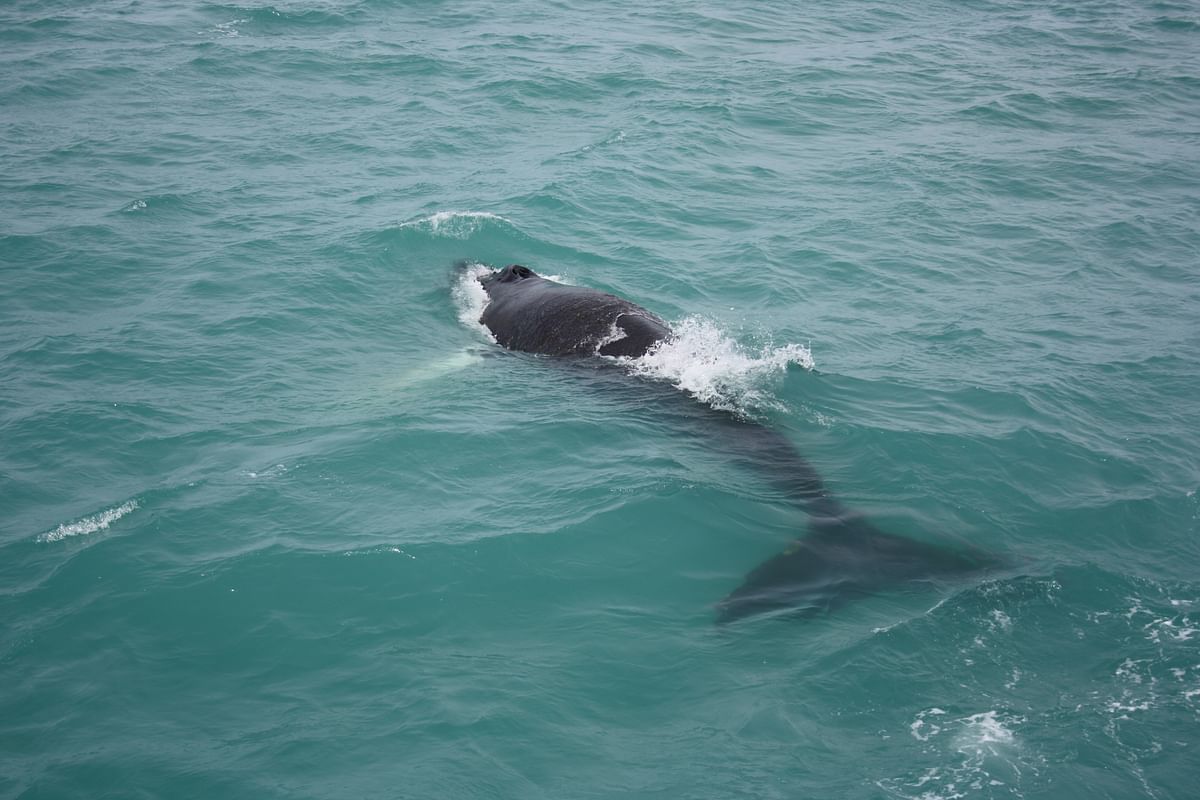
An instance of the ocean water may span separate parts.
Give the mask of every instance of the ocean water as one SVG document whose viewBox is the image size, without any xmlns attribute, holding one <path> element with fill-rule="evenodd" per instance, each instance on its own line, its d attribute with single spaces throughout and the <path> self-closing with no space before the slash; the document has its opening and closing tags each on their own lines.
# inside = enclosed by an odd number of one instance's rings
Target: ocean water
<svg viewBox="0 0 1200 800">
<path fill-rule="evenodd" d="M 0 6 L 0 796 L 8 798 L 1182 798 L 1194 796 L 1200 761 L 1200 7 L 1193 2 L 558 2 L 12 2 Z M 714 607 L 749 571 L 808 530 L 803 511 L 692 423 L 686 409 L 705 403 L 782 431 L 842 499 L 882 529 L 917 540 L 959 542 L 1003 555 L 1011 569 L 944 583 L 889 587 L 813 618 L 775 612 L 717 626 Z M 680 335 L 672 349 L 633 363 L 571 363 L 501 350 L 476 323 L 482 299 L 455 263 L 513 264 L 626 296 L 671 321 Z"/>
</svg>

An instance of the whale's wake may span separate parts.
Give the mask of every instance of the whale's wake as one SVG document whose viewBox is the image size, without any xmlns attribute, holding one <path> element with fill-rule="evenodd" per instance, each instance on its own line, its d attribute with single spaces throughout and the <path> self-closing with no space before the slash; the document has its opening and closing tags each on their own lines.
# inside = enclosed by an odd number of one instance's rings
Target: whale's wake
<svg viewBox="0 0 1200 800">
<path fill-rule="evenodd" d="M 777 405 L 770 390 L 770 381 L 786 372 L 790 364 L 812 370 L 814 363 L 811 351 L 798 343 L 779 346 L 766 345 L 756 352 L 749 350 L 729 336 L 713 321 L 699 317 L 689 317 L 672 324 L 673 338 L 663 342 L 642 356 L 628 361 L 631 372 L 640 376 L 667 381 L 701 401 L 717 409 L 741 413 Z"/>
</svg>

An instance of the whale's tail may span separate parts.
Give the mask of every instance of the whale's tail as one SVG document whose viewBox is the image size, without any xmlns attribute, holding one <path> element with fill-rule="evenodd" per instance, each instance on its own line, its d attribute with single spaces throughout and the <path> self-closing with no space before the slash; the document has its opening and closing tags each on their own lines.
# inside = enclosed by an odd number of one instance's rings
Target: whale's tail
<svg viewBox="0 0 1200 800">
<path fill-rule="evenodd" d="M 758 614 L 786 610 L 790 616 L 815 616 L 885 587 L 909 583 L 944 580 L 998 568 L 1002 562 L 995 555 L 975 548 L 943 546 L 882 532 L 860 515 L 848 514 L 837 518 L 813 518 L 808 534 L 794 541 L 788 548 L 763 562 L 748 573 L 743 583 L 717 604 L 717 623 L 722 624 Z"/>
<path fill-rule="evenodd" d="M 994 554 L 965 545 L 939 545 L 881 531 L 862 515 L 847 508 L 826 487 L 817 472 L 782 433 L 754 422 L 732 418 L 725 428 L 727 444 L 738 461 L 768 474 L 773 484 L 792 498 L 810 517 L 808 533 L 749 572 L 742 584 L 717 604 L 717 623 L 726 623 L 757 614 L 781 610 L 799 616 L 814 616 L 888 586 L 906 583 L 942 581 L 1001 567 L 1004 562 Z"/>
</svg>

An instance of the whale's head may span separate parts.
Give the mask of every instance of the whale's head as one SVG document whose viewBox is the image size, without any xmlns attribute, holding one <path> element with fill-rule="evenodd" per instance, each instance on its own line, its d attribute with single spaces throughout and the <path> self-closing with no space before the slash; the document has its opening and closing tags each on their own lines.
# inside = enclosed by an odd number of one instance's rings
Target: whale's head
<svg viewBox="0 0 1200 800">
<path fill-rule="evenodd" d="M 496 286 L 517 284 L 523 281 L 540 278 L 535 272 L 527 267 L 517 264 L 513 264 L 479 278 L 480 283 L 489 294 Z"/>
</svg>

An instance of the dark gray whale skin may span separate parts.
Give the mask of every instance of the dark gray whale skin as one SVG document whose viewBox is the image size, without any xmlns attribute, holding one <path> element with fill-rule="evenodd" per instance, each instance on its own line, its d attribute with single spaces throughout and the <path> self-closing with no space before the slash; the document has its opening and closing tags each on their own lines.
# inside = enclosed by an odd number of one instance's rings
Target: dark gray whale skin
<svg viewBox="0 0 1200 800">
<path fill-rule="evenodd" d="M 997 568 L 1002 561 L 989 552 L 966 546 L 949 547 L 906 538 L 878 530 L 862 516 L 845 507 L 826 487 L 817 471 L 781 433 L 746 418 L 689 401 L 687 411 L 676 407 L 676 421 L 702 428 L 737 463 L 765 474 L 772 484 L 809 515 L 810 532 L 749 572 L 741 584 L 716 605 L 718 624 L 768 612 L 782 612 L 799 616 L 813 616 L 893 585 L 946 581 Z M 514 264 L 479 278 L 490 299 L 480 320 L 507 349 L 556 356 L 640 356 L 672 335 L 663 320 L 630 301 L 597 290 L 560 284 L 543 278 L 525 266 Z M 672 386 L 663 395 L 664 404 L 683 398 Z M 601 376 L 591 370 L 593 384 Z"/>
<path fill-rule="evenodd" d="M 572 355 L 642 356 L 652 347 L 670 336 L 670 330 L 662 320 L 648 311 L 622 298 L 593 289 L 566 285 L 543 278 L 525 266 L 513 264 L 482 278 L 480 282 L 489 296 L 489 301 L 480 319 L 500 344 L 509 349 L 557 356 Z"/>
</svg>

